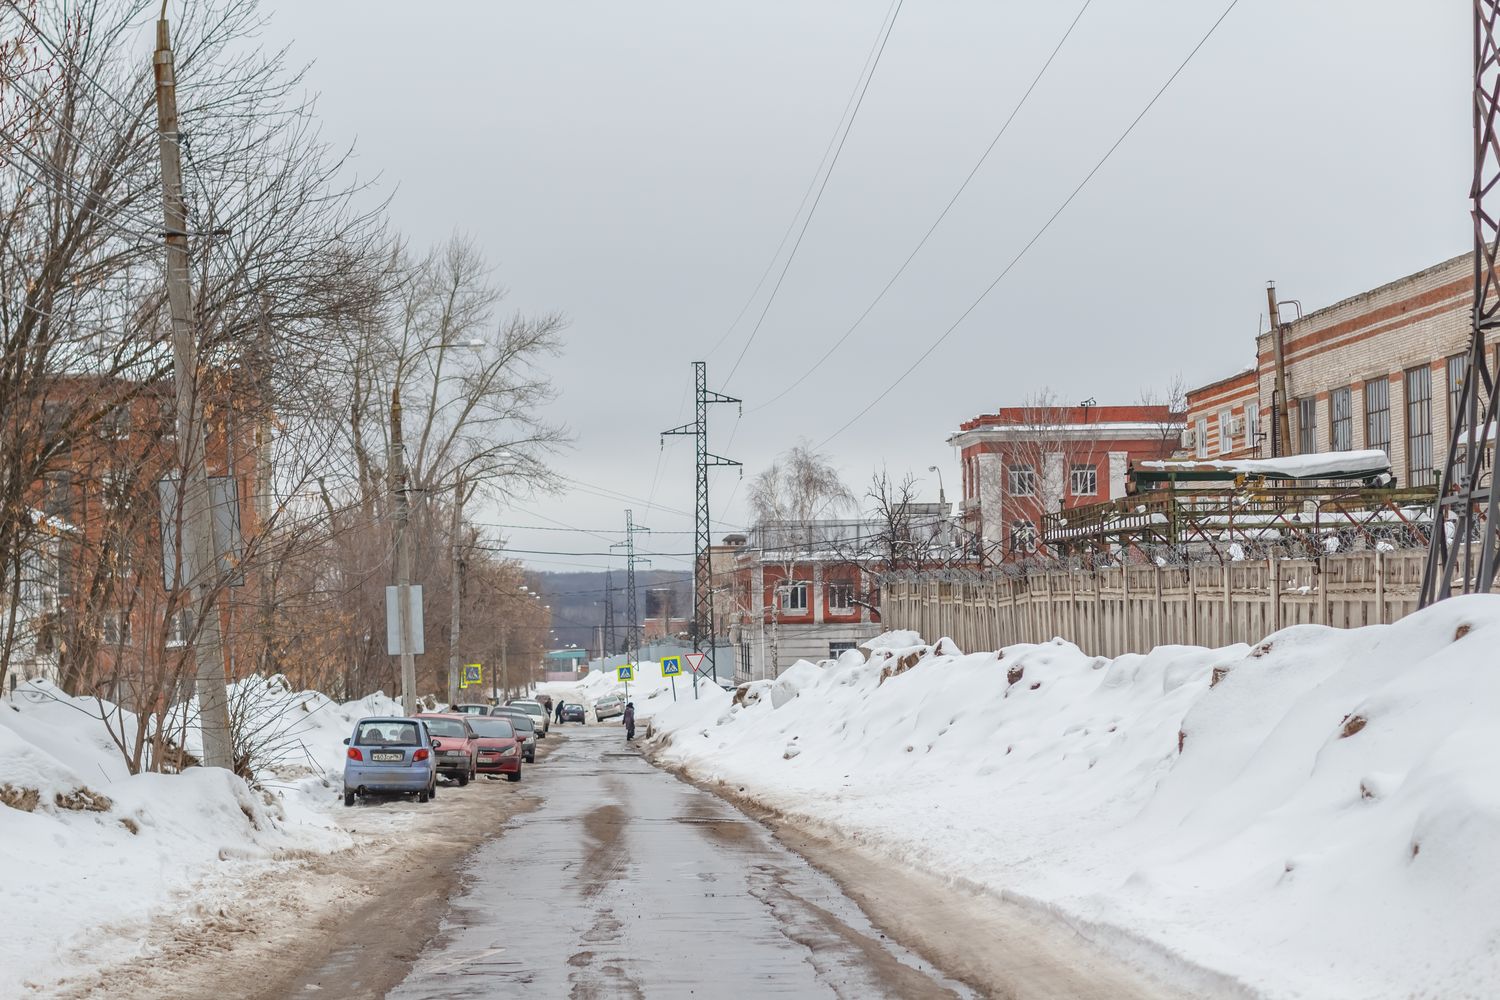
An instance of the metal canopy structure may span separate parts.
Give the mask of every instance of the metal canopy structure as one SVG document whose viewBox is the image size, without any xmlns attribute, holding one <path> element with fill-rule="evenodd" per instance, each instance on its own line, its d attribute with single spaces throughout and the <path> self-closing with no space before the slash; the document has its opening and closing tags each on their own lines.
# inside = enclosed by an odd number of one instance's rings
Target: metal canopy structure
<svg viewBox="0 0 1500 1000">
<path fill-rule="evenodd" d="M 707 414 L 709 405 L 721 403 L 741 403 L 741 400 L 708 389 L 706 379 L 706 362 L 693 362 L 696 394 L 696 413 L 694 422 L 663 432 L 661 436 L 693 436 L 696 444 L 696 485 L 694 567 L 694 612 L 690 630 L 693 651 L 706 653 L 711 674 L 717 679 L 714 649 L 710 555 L 711 531 L 709 500 L 709 469 L 713 467 L 740 467 L 741 463 L 712 454 L 708 450 Z"/>
<path fill-rule="evenodd" d="M 1458 420 L 1452 420 L 1433 518 L 1440 527 L 1432 532 L 1419 603 L 1424 606 L 1458 593 L 1489 593 L 1495 582 L 1500 494 L 1493 489 L 1493 469 L 1489 456 L 1492 432 L 1497 420 L 1497 399 L 1485 349 L 1485 333 L 1500 324 L 1500 224 L 1493 212 L 1496 184 L 1500 182 L 1500 138 L 1497 134 L 1497 113 L 1500 109 L 1500 0 L 1474 0 L 1472 117 L 1474 169 L 1470 195 L 1474 245 L 1474 289 L 1471 336 L 1466 372 L 1458 397 Z"/>
</svg>

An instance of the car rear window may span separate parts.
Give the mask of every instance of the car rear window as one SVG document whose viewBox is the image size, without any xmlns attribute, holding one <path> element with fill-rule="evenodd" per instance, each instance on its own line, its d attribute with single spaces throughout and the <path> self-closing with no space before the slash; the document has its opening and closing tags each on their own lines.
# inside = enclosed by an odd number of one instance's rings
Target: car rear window
<svg viewBox="0 0 1500 1000">
<path fill-rule="evenodd" d="M 475 719 L 471 726 L 480 737 L 501 739 L 508 738 L 514 738 L 515 732 L 509 720 L 495 717 Z"/>
<path fill-rule="evenodd" d="M 428 728 L 433 735 L 454 738 L 465 738 L 467 734 L 464 724 L 455 720 L 435 719 L 426 720 Z"/>
<path fill-rule="evenodd" d="M 418 728 L 413 722 L 393 721 L 362 722 L 358 728 L 355 743 L 362 745 L 385 745 L 414 746 L 419 744 Z"/>
</svg>

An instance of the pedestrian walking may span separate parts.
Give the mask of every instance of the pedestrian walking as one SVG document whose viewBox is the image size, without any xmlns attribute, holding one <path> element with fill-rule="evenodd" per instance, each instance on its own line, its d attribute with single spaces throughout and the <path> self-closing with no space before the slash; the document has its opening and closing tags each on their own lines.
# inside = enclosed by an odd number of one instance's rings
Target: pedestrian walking
<svg viewBox="0 0 1500 1000">
<path fill-rule="evenodd" d="M 626 737 L 627 741 L 633 740 L 635 733 L 635 712 L 633 703 L 627 703 L 624 711 L 623 720 L 626 731 Z"/>
<path fill-rule="evenodd" d="M 560 698 L 557 703 L 555 717 L 555 721 L 559 724 L 563 724 L 564 702 Z"/>
</svg>

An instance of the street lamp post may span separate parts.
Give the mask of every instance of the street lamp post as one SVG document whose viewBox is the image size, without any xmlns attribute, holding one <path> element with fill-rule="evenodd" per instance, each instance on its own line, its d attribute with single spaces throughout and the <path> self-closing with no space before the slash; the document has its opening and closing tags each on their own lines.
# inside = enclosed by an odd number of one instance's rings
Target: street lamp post
<svg viewBox="0 0 1500 1000">
<path fill-rule="evenodd" d="M 940 505 L 945 505 L 946 503 L 941 472 L 938 466 L 934 465 L 929 467 L 929 471 L 936 473 L 938 477 L 940 490 L 939 501 Z"/>
</svg>

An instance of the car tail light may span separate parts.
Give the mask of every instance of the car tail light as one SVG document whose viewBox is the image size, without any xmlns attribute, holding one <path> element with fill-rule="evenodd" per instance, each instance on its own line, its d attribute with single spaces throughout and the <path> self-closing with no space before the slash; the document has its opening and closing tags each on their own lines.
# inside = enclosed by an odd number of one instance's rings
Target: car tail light
<svg viewBox="0 0 1500 1000">
<path fill-rule="evenodd" d="M 429 755 L 429 751 L 425 749 L 419 749 L 414 752 L 413 759 L 415 761 L 422 761 L 428 759 Z"/>
<path fill-rule="evenodd" d="M 361 752 L 358 748 L 350 746 L 347 751 L 347 755 L 348 759 L 356 761 L 363 761 L 363 757 Z"/>
</svg>

